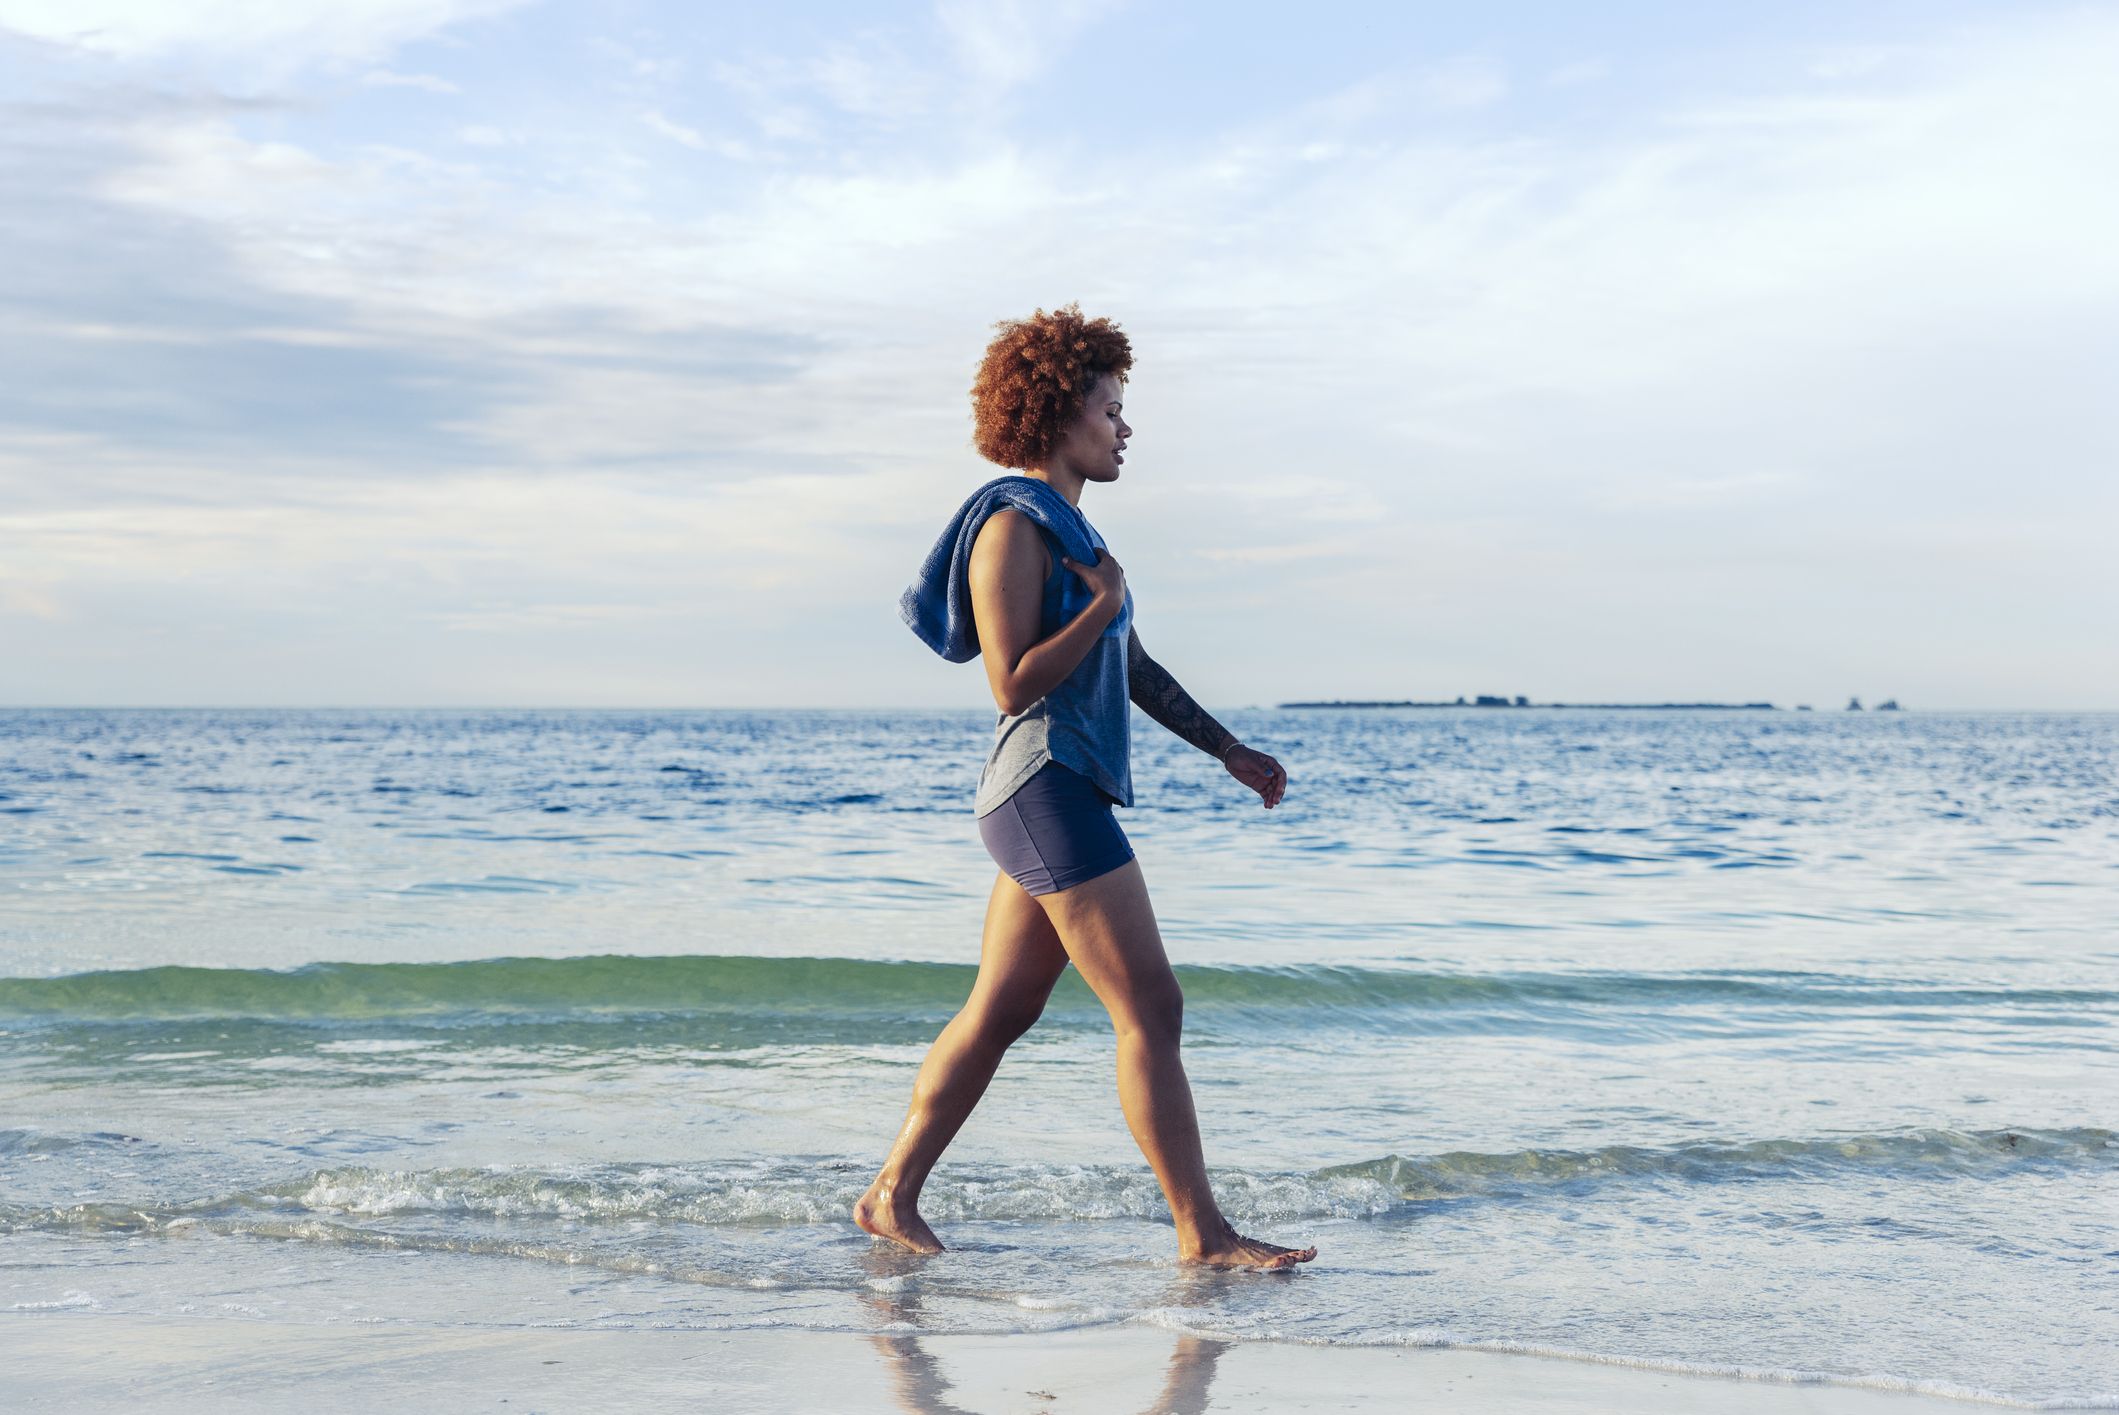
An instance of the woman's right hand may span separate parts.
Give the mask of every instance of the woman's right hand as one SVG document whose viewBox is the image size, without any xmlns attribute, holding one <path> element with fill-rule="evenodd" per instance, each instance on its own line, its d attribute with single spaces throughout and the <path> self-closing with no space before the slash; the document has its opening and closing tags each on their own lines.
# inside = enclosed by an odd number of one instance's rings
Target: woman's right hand
<svg viewBox="0 0 2119 1415">
<path fill-rule="evenodd" d="M 1125 595 L 1125 582 L 1123 569 L 1107 550 L 1097 550 L 1098 561 L 1092 565 L 1085 565 L 1066 556 L 1061 557 L 1062 566 L 1072 571 L 1089 585 L 1095 597 L 1117 604 L 1122 603 Z"/>
</svg>

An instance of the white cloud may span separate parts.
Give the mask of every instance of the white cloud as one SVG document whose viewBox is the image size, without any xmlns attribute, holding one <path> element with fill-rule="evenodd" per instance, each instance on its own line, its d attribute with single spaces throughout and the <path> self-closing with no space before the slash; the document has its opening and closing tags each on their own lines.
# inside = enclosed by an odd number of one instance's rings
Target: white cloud
<svg viewBox="0 0 2119 1415">
<path fill-rule="evenodd" d="M 709 149 L 710 145 L 704 135 L 697 130 L 675 122 L 658 112 L 650 110 L 642 114 L 642 121 L 652 130 L 684 146 L 703 151 Z"/>
<path fill-rule="evenodd" d="M 127 196 L 226 225 L 256 272 L 273 283 L 421 325 L 589 303 L 664 325 L 734 317 L 860 337 L 863 326 L 940 351 L 966 334 L 962 312 L 1088 297 L 1221 326 L 1194 354 L 1239 383 L 1270 347 L 1324 382 L 1304 397 L 1365 409 L 1373 446 L 1529 453 L 1508 475 L 1544 478 L 1542 438 L 1515 425 L 1521 410 L 1558 396 L 1570 407 L 1555 429 L 1603 402 L 1692 388 L 1670 425 L 1703 437 L 1726 409 L 1834 354 L 1835 330 L 1920 347 L 1938 313 L 1989 319 L 2033 296 L 2069 305 L 2112 289 L 2113 267 L 2096 235 L 2119 226 L 2111 194 L 2077 180 L 2109 115 L 2094 60 L 2075 36 L 2075 83 L 2044 48 L 1999 53 L 1925 85 L 1821 101 L 1805 95 L 1688 109 L 1668 132 L 1568 150 L 1551 143 L 1447 146 L 1363 134 L 1353 156 L 1333 162 L 1299 131 L 1233 135 L 1226 160 L 1136 168 L 1121 182 L 1093 181 L 1030 152 L 988 151 L 956 163 L 773 175 L 748 198 L 699 220 L 597 209 L 521 191 L 465 201 L 482 183 L 429 161 L 327 161 L 287 144 L 238 140 L 224 122 L 158 132 L 156 165 L 127 179 Z M 730 444 L 713 399 L 682 377 L 594 370 L 552 378 L 536 401 L 487 417 L 489 434 L 543 462 Z M 799 442 L 834 450 L 860 442 L 745 395 L 756 426 L 794 418 Z M 645 121 L 679 141 L 707 137 L 652 112 Z M 1069 272 L 1101 270 L 1099 290 Z M 1850 369 L 1847 390 L 1874 381 Z"/>
<path fill-rule="evenodd" d="M 362 83 L 372 87 L 416 89 L 443 95 L 456 95 L 462 92 L 459 86 L 438 76 L 425 73 L 400 73 L 385 69 L 376 69 L 362 75 Z"/>
<path fill-rule="evenodd" d="M 1496 445 L 1482 409 L 1550 388 L 1604 396 L 1725 364 L 1817 355 L 1816 343 L 1860 313 L 1866 339 L 1887 328 L 1917 335 L 1937 312 L 2110 294 L 2115 276 L 2102 236 L 2119 224 L 2119 197 L 2078 177 L 2092 168 L 2113 107 L 2099 78 L 2112 38 L 2093 26 L 2044 46 L 1947 54 L 1927 83 L 1823 101 L 1804 95 L 1689 108 L 1666 130 L 1565 147 L 1554 141 L 1455 144 L 1369 131 L 1332 143 L 1276 118 L 1209 151 L 1146 155 L 1121 177 L 1093 176 L 1037 152 L 981 143 L 954 161 L 908 159 L 847 170 L 777 171 L 713 211 L 584 209 L 571 193 L 547 195 L 418 155 L 376 153 L 331 161 L 288 143 L 240 139 L 224 121 L 159 127 L 146 163 L 116 188 L 129 199 L 219 224 L 261 279 L 367 310 L 466 320 L 588 303 L 650 319 L 774 319 L 803 330 L 960 330 L 966 312 L 991 299 L 999 310 L 1081 294 L 1223 324 L 1215 336 L 1232 362 L 1289 338 L 1316 340 L 1306 366 L 1397 385 L 1390 415 L 1465 445 Z M 690 148 L 712 145 L 706 133 L 650 109 L 645 125 Z"/>
<path fill-rule="evenodd" d="M 0 469 L 48 519 L 0 524 L 0 557 L 50 606 L 122 571 L 139 587 L 218 566 L 328 602 L 334 543 L 437 578 L 389 603 L 419 624 L 525 635 L 608 620 L 650 635 L 658 603 L 716 613 L 726 594 L 765 595 L 804 632 L 832 634 L 886 600 L 951 498 L 985 470 L 969 457 L 963 388 L 990 319 L 1074 298 L 1122 317 L 1141 353 L 1128 408 L 1139 431 L 1124 490 L 1095 507 L 1165 637 L 1241 604 L 1263 634 L 1297 638 L 1323 615 L 1396 662 L 1526 663 L 1544 653 L 1575 675 L 1541 696 L 1698 691 L 1612 679 L 1655 661 L 1659 595 L 1711 647 L 1691 669 L 1740 673 L 1790 631 L 1715 623 L 1713 610 L 1779 590 L 1799 626 L 1851 657 L 1881 577 L 1963 610 L 1976 582 L 2029 615 L 2089 553 L 2070 529 L 2119 508 L 2097 471 L 2119 447 L 2097 374 L 2119 351 L 2119 192 L 2090 179 L 2119 120 L 2119 24 L 2079 13 L 1935 41 L 1769 90 L 1614 116 L 1591 133 L 1539 129 L 1509 107 L 1500 64 L 1401 68 L 1231 122 L 1220 134 L 1167 133 L 1134 146 L 1121 170 L 995 123 L 870 153 L 848 145 L 752 164 L 707 189 L 686 150 L 715 150 L 718 120 L 632 94 L 570 145 L 531 139 L 535 179 L 491 156 L 313 142 L 290 124 L 259 136 L 225 113 L 157 114 L 125 130 L 133 161 L 99 188 L 140 218 L 204 234 L 273 305 L 234 327 L 369 351 L 425 350 L 493 378 L 421 427 L 452 447 L 418 497 L 315 509 L 319 480 L 419 479 L 417 457 L 378 469 L 320 446 L 259 446 L 236 485 L 184 470 L 206 509 L 248 501 L 291 507 L 285 521 L 163 516 L 117 419 Z M 922 112 L 853 66 L 789 111 L 784 132 L 831 138 L 835 111 Z M 186 336 L 181 317 L 97 310 L 45 317 L 36 337 L 142 347 Z M 942 10 L 956 64 L 975 65 L 1046 12 Z M 815 68 L 743 68 L 753 119 L 785 100 Z M 1311 634 L 1285 669 L 1336 692 L 1344 650 Z M 1442 621 L 1477 586 L 1485 639 Z M 2070 603 L 2119 609 L 2119 586 L 2077 584 Z M 1228 692 L 1270 697 L 1273 687 L 1228 665 Z M 1453 103 L 1480 126 L 1421 121 Z"/>
<path fill-rule="evenodd" d="M 317 60 L 374 60 L 407 42 L 465 20 L 503 13 L 527 0 L 59 0 L 0 0 L 0 26 L 34 37 L 131 60 L 230 59 L 262 65 L 281 75 Z"/>
<path fill-rule="evenodd" d="M 57 597 L 37 584 L 14 582 L 11 573 L 8 580 L 0 580 L 0 619 L 13 616 L 50 622 L 57 622 L 68 617 Z"/>
<path fill-rule="evenodd" d="M 644 54 L 633 47 L 608 36 L 597 36 L 590 41 L 590 47 L 618 61 L 633 78 L 651 81 L 669 80 L 678 77 L 684 70 L 684 61 L 675 55 L 665 54 L 659 56 Z"/>
<path fill-rule="evenodd" d="M 696 128 L 674 121 L 659 111 L 647 110 L 641 114 L 641 122 L 652 131 L 691 150 L 710 153 L 735 161 L 753 161 L 758 155 L 750 145 L 733 139 L 710 137 Z"/>
<path fill-rule="evenodd" d="M 934 14 L 964 80 L 992 93 L 1000 93 L 1031 80 L 1062 59 L 1086 29 L 1119 7 L 1119 0 L 945 0 L 936 0 Z"/>
<path fill-rule="evenodd" d="M 825 53 L 807 65 L 807 82 L 842 112 L 869 119 L 904 120 L 927 112 L 939 98 L 942 80 L 927 72 L 886 39 L 871 36 L 857 47 L 839 47 Z"/>
</svg>

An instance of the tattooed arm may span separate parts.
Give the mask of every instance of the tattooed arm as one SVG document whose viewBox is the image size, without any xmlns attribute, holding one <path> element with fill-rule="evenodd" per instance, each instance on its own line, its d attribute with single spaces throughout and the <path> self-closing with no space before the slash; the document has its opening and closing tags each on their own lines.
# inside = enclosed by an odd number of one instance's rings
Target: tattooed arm
<svg viewBox="0 0 2119 1415">
<path fill-rule="evenodd" d="M 1209 715 L 1164 668 L 1147 655 L 1136 632 L 1129 632 L 1127 665 L 1131 701 L 1145 713 L 1175 735 L 1219 759 L 1238 738 Z"/>
<path fill-rule="evenodd" d="M 1273 757 L 1240 744 L 1236 736 L 1207 713 L 1162 666 L 1147 655 L 1136 631 L 1128 631 L 1128 676 L 1131 701 L 1150 717 L 1177 736 L 1220 760 L 1232 775 L 1259 793 L 1266 808 L 1278 803 L 1286 789 L 1287 775 Z"/>
</svg>

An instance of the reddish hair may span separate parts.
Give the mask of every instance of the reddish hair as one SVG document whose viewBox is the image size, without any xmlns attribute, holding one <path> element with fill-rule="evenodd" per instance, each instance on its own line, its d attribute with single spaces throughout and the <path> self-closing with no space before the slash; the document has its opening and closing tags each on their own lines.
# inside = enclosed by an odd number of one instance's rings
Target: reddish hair
<svg viewBox="0 0 2119 1415">
<path fill-rule="evenodd" d="M 1107 318 L 1085 319 L 1076 303 L 1047 312 L 1039 309 L 1029 319 L 1000 321 L 998 334 L 987 347 L 971 389 L 974 419 L 974 445 L 981 455 L 1000 466 L 1020 470 L 1035 467 L 1051 453 L 1103 375 L 1114 374 L 1123 380 L 1132 367 L 1131 345 L 1119 327 Z"/>
</svg>

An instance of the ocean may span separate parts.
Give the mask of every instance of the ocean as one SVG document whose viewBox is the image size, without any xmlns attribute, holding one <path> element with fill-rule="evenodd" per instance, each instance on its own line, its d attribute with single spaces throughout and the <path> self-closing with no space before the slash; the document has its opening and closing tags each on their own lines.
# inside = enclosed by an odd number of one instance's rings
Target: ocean
<svg viewBox="0 0 2119 1415">
<path fill-rule="evenodd" d="M 93 1320 L 96 1312 L 318 1323 L 1001 1334 L 1136 1323 L 1228 1342 L 1463 1346 L 1782 1381 L 1828 1380 L 2058 1408 L 2119 1404 L 2119 715 L 1493 710 L 1234 710 L 1223 721 L 1289 768 L 1287 800 L 1270 813 L 1211 760 L 1135 715 L 1136 808 L 1122 811 L 1186 993 L 1186 1055 L 1218 1194 L 1244 1231 L 1321 1253 L 1292 1275 L 1182 1270 L 1160 1195 L 1118 1115 L 1109 1023 L 1071 973 L 936 1172 L 922 1207 L 952 1252 L 924 1261 L 875 1246 L 846 1216 L 895 1136 L 924 1047 L 969 991 L 992 869 L 969 809 L 993 721 L 987 711 L 0 711 L 0 1309 L 21 1320 Z"/>
</svg>

